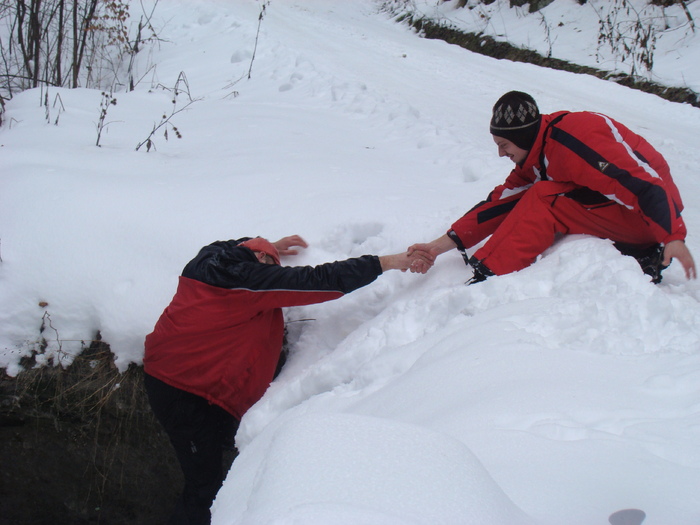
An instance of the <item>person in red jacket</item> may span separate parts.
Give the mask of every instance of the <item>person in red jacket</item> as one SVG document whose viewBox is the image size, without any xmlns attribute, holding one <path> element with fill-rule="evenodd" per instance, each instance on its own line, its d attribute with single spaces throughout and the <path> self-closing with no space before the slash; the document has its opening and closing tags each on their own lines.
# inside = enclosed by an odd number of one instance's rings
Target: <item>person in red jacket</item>
<svg viewBox="0 0 700 525">
<path fill-rule="evenodd" d="M 446 234 L 428 243 L 418 243 L 408 249 L 409 254 L 421 249 L 435 257 L 454 248 L 459 249 L 474 272 L 471 282 L 480 282 L 489 276 L 507 274 L 527 267 L 562 234 L 586 234 L 612 240 L 621 253 L 635 257 L 655 284 L 661 281 L 661 270 L 677 259 L 683 267 L 687 278 L 696 278 L 695 262 L 685 244 L 686 228 L 681 213 L 684 206 L 665 159 L 643 138 L 609 117 L 595 112 L 559 112 L 541 115 L 534 99 L 526 93 L 511 91 L 500 98 L 493 107 L 490 129 L 500 157 L 509 157 L 516 165 L 505 181 L 452 225 Z M 411 272 L 425 273 L 431 266 L 429 259 L 416 260 Z M 469 259 L 465 251 L 490 236 L 486 242 Z"/>
<path fill-rule="evenodd" d="M 416 259 L 430 263 L 430 256 L 417 252 L 409 257 L 406 253 L 378 257 L 369 255 L 312 267 L 285 267 L 280 265 L 280 255 L 294 255 L 294 246 L 307 247 L 306 243 L 300 236 L 290 236 L 273 243 L 259 237 L 215 242 L 202 248 L 196 257 L 185 266 L 173 299 L 158 320 L 153 331 L 145 338 L 144 384 L 154 413 L 168 434 L 185 477 L 185 485 L 182 496 L 171 519 L 172 524 L 210 524 L 210 507 L 223 481 L 225 448 L 233 450 L 233 439 L 241 417 L 264 393 L 273 379 L 280 357 L 284 334 L 283 307 L 307 305 L 336 299 L 372 282 L 385 271 L 393 269 L 407 270 Z"/>
</svg>

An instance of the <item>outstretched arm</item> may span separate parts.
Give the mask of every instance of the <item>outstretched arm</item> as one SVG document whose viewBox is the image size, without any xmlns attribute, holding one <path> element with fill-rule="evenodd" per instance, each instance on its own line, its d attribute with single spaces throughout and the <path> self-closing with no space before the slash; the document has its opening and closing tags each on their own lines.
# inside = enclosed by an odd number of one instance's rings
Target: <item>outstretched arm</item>
<svg viewBox="0 0 700 525">
<path fill-rule="evenodd" d="M 692 255 L 684 242 L 680 240 L 675 240 L 667 243 L 664 248 L 664 255 L 663 264 L 666 266 L 670 265 L 674 258 L 679 260 L 685 271 L 686 278 L 691 279 L 695 279 L 697 275 L 696 268 Z"/>
</svg>

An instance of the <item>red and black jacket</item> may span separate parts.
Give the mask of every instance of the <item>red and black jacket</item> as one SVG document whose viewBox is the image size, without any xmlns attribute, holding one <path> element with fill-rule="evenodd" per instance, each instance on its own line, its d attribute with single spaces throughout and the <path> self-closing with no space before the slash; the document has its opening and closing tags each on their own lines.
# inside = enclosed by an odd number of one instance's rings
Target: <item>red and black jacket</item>
<svg viewBox="0 0 700 525">
<path fill-rule="evenodd" d="M 336 299 L 375 280 L 382 272 L 378 257 L 369 255 L 312 267 L 286 267 L 260 263 L 250 249 L 237 245 L 245 239 L 215 242 L 203 248 L 195 258 L 185 266 L 174 297 L 157 322 L 153 332 L 145 338 L 144 372 L 172 386 L 200 396 L 221 407 L 239 419 L 262 396 L 272 380 L 282 345 L 284 326 L 282 307 L 306 305 Z"/>
<path fill-rule="evenodd" d="M 460 248 L 470 248 L 492 234 L 529 188 L 538 181 L 549 180 L 574 183 L 581 188 L 570 196 L 577 199 L 593 199 L 614 201 L 642 215 L 658 243 L 685 239 L 686 228 L 681 215 L 683 204 L 665 159 L 643 138 L 607 116 L 591 112 L 560 112 L 543 116 L 536 140 L 522 166 L 516 166 L 503 184 L 496 187 L 485 200 L 478 204 L 452 225 L 448 234 Z"/>
</svg>

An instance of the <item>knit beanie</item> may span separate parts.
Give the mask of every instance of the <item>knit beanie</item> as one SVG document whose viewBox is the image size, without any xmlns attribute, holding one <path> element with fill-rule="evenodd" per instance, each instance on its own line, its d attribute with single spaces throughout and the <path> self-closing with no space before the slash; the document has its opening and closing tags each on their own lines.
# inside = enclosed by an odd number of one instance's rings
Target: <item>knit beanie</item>
<svg viewBox="0 0 700 525">
<path fill-rule="evenodd" d="M 494 105 L 492 117 L 490 124 L 490 131 L 492 135 L 504 138 L 511 141 L 518 147 L 524 150 L 531 150 L 537 135 L 541 118 L 536 102 L 531 96 L 523 92 L 511 91 L 502 96 Z"/>
<path fill-rule="evenodd" d="M 279 253 L 275 246 L 267 240 L 261 237 L 257 237 L 252 239 L 245 241 L 239 244 L 239 246 L 243 246 L 253 251 L 265 253 L 271 257 L 277 265 L 281 265 Z"/>
</svg>

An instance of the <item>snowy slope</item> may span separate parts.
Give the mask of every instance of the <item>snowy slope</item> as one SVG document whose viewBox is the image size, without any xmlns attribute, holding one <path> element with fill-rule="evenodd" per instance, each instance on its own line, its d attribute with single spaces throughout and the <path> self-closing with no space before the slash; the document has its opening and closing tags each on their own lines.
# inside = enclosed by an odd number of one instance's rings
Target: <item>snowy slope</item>
<svg viewBox="0 0 700 525">
<path fill-rule="evenodd" d="M 461 2 L 454 0 L 441 1 L 419 0 L 405 1 L 390 2 L 397 11 L 472 33 L 486 35 L 522 48 L 536 51 L 544 56 L 563 60 L 616 74 L 623 73 L 671 87 L 689 88 L 696 93 L 700 92 L 700 69 L 697 64 L 695 49 L 700 37 L 697 25 L 700 15 L 700 2 L 675 2 L 668 6 L 653 5 L 646 0 L 557 0 L 537 11 L 530 13 L 530 3 L 520 6 L 511 6 L 510 0 L 495 0 L 487 5 L 476 0 Z"/>
<path fill-rule="evenodd" d="M 281 236 L 300 233 L 312 246 L 287 264 L 312 264 L 368 253 L 394 253 L 437 236 L 508 174 L 510 161 L 498 158 L 487 128 L 492 104 L 506 90 L 530 91 L 543 111 L 591 109 L 604 112 L 644 135 L 666 156 L 683 195 L 690 248 L 699 255 L 700 193 L 697 176 L 700 111 L 592 78 L 482 57 L 438 41 L 425 40 L 385 16 L 371 0 L 273 0 L 266 10 L 249 79 L 261 3 L 171 0 L 158 6 L 158 23 L 164 42 L 139 58 L 144 79 L 133 93 L 116 93 L 100 148 L 95 147 L 100 91 L 50 89 L 49 123 L 39 90 L 26 92 L 11 100 L 0 136 L 3 190 L 0 196 L 0 331 L 1 365 L 16 375 L 18 358 L 35 347 L 43 315 L 50 317 L 45 358 L 65 363 L 99 330 L 116 354 L 121 368 L 141 361 L 143 339 L 174 292 L 178 273 L 202 244 L 245 235 Z M 214 523 L 518 524 L 605 524 L 610 513 L 626 506 L 644 508 L 648 525 L 689 525 L 700 521 L 700 314 L 698 282 L 686 282 L 677 263 L 670 267 L 661 286 L 650 285 L 632 259 L 621 257 L 607 241 L 573 236 L 554 245 L 535 266 L 467 288 L 469 273 L 457 252 L 445 254 L 427 276 L 390 272 L 368 287 L 332 303 L 288 310 L 293 354 L 282 375 L 243 420 L 237 439 L 241 451 L 214 506 Z M 156 151 L 133 150 L 172 105 L 170 91 L 184 71 L 194 104 L 173 118 L 183 139 L 156 137 Z M 188 103 L 187 93 L 178 95 L 176 108 Z"/>
</svg>

